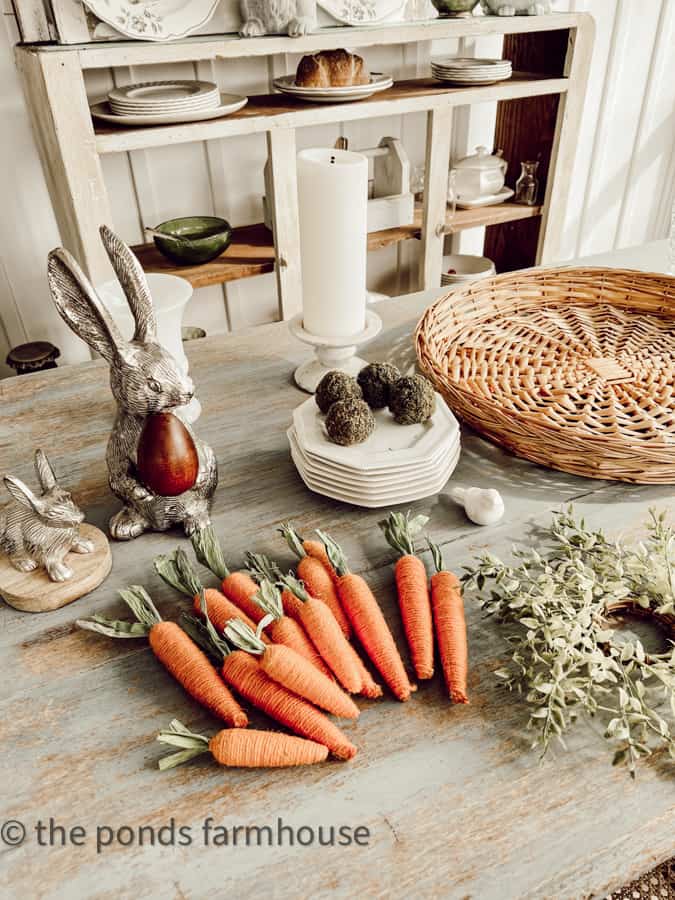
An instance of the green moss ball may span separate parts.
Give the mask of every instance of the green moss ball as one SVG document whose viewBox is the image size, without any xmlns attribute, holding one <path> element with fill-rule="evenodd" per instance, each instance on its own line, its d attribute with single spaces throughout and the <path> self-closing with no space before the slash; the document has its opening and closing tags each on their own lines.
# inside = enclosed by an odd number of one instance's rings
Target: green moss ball
<svg viewBox="0 0 675 900">
<path fill-rule="evenodd" d="M 337 401 L 331 405 L 325 420 L 326 428 L 330 440 L 334 443 L 347 446 L 363 442 L 371 435 L 375 428 L 375 418 L 369 406 L 365 401 L 357 399 L 347 399 Z"/>
<path fill-rule="evenodd" d="M 402 377 L 390 387 L 389 408 L 393 415 L 396 422 L 403 425 L 408 425 L 426 422 L 431 416 L 435 409 L 435 393 L 432 385 L 427 379 L 420 375 L 416 375 Z"/>
<path fill-rule="evenodd" d="M 340 400 L 353 399 L 362 400 L 362 392 L 355 378 L 339 370 L 331 370 L 320 381 L 315 394 L 315 400 L 322 413 L 326 414 L 333 403 Z"/>
<path fill-rule="evenodd" d="M 358 374 L 357 381 L 362 391 L 364 399 L 372 409 L 381 409 L 387 407 L 389 402 L 389 392 L 391 385 L 401 377 L 400 370 L 393 364 L 377 362 L 365 366 Z"/>
</svg>

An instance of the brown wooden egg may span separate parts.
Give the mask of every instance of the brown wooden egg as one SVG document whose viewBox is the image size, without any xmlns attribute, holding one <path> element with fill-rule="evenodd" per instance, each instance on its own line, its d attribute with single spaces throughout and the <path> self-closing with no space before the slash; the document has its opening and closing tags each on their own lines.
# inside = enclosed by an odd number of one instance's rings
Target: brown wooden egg
<svg viewBox="0 0 675 900">
<path fill-rule="evenodd" d="M 145 486 L 156 494 L 162 496 L 178 496 L 193 487 L 197 479 L 199 467 L 197 448 L 188 430 L 180 419 L 171 413 L 158 413 L 148 417 L 140 437 L 137 452 L 137 469 L 141 480 Z"/>
</svg>

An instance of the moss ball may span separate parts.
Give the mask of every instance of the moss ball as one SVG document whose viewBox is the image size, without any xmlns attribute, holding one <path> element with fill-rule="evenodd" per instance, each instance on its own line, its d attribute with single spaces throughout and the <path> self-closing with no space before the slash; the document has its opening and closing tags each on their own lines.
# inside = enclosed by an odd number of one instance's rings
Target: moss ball
<svg viewBox="0 0 675 900">
<path fill-rule="evenodd" d="M 432 385 L 427 379 L 420 375 L 415 375 L 399 378 L 390 389 L 389 408 L 398 424 L 407 425 L 426 422 L 431 416 L 435 409 L 435 393 Z"/>
<path fill-rule="evenodd" d="M 375 428 L 375 418 L 369 406 L 365 401 L 357 399 L 347 399 L 337 401 L 331 405 L 325 420 L 326 428 L 330 440 L 334 443 L 347 446 L 363 442 L 371 435 Z"/>
<path fill-rule="evenodd" d="M 392 364 L 376 362 L 365 366 L 358 374 L 357 381 L 362 391 L 364 399 L 372 409 L 382 409 L 389 405 L 389 392 L 391 385 L 401 377 L 399 369 Z"/>
<path fill-rule="evenodd" d="M 353 399 L 362 400 L 362 392 L 355 378 L 339 370 L 331 370 L 320 381 L 315 394 L 315 400 L 322 413 L 327 413 L 333 403 L 340 400 Z"/>
</svg>

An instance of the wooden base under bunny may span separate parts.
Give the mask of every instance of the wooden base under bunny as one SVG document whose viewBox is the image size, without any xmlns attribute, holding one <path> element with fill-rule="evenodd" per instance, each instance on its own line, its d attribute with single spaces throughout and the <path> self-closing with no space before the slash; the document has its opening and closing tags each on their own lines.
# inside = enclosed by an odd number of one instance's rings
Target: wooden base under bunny
<svg viewBox="0 0 675 900">
<path fill-rule="evenodd" d="M 24 573 L 14 568 L 6 556 L 0 557 L 0 595 L 8 604 L 17 609 L 29 612 L 44 612 L 54 610 L 66 605 L 89 593 L 102 583 L 110 572 L 112 565 L 112 558 L 108 540 L 102 531 L 90 524 L 85 523 L 79 527 L 80 537 L 91 540 L 94 544 L 94 551 L 87 554 L 69 553 L 64 561 L 74 572 L 73 577 L 66 582 L 54 582 L 49 579 L 45 569 L 41 568 L 32 572 Z"/>
</svg>

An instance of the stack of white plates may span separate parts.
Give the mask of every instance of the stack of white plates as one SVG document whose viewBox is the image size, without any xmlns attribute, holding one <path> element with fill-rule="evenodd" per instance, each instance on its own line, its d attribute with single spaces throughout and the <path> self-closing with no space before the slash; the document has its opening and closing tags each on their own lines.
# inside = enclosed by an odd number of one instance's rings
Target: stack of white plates
<svg viewBox="0 0 675 900">
<path fill-rule="evenodd" d="M 512 66 L 510 60 L 501 60 L 470 58 L 459 58 L 448 57 L 431 60 L 432 73 L 435 78 L 441 81 L 458 85 L 474 85 L 489 84 L 510 78 L 512 74 Z"/>
<path fill-rule="evenodd" d="M 175 112 L 190 112 L 198 110 L 214 109 L 219 106 L 220 96 L 217 85 L 211 82 L 192 80 L 170 80 L 135 84 L 115 89 L 109 92 L 108 99 L 112 112 L 119 115 L 152 114 L 162 115 Z"/>
<path fill-rule="evenodd" d="M 349 102 L 364 99 L 376 93 L 392 87 L 394 81 L 390 76 L 379 73 L 371 73 L 369 83 L 364 85 L 354 85 L 339 87 L 304 87 L 296 85 L 294 75 L 276 78 L 273 82 L 274 87 L 281 92 L 299 99 L 312 102 L 327 103 Z"/>
<path fill-rule="evenodd" d="M 354 505 L 371 508 L 386 507 L 410 502 L 440 493 L 455 468 L 460 454 L 460 433 L 457 421 L 441 397 L 437 395 L 436 411 L 426 424 L 405 426 L 397 424 L 387 410 L 375 411 L 376 429 L 364 443 L 347 447 L 331 443 L 325 431 L 324 418 L 312 397 L 294 411 L 292 425 L 287 434 L 294 463 L 305 485 L 316 493 Z"/>
<path fill-rule="evenodd" d="M 110 91 L 106 101 L 97 102 L 91 106 L 92 115 L 105 121 L 129 125 L 173 124 L 215 118 L 235 111 L 246 104 L 248 98 L 238 95 L 221 94 L 215 83 L 195 80 L 166 80 L 133 84 Z"/>
</svg>

